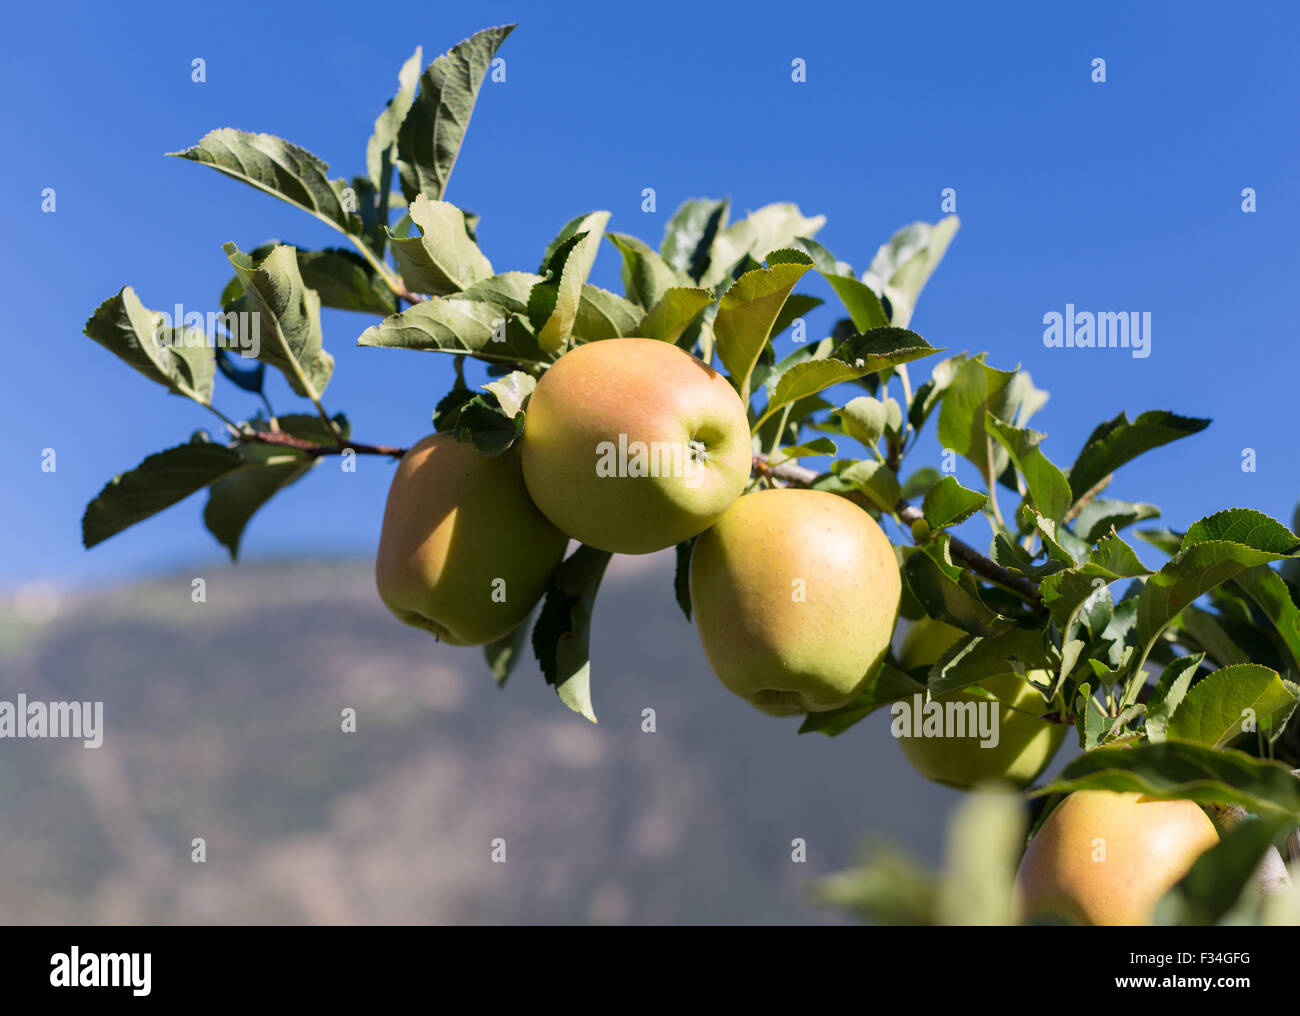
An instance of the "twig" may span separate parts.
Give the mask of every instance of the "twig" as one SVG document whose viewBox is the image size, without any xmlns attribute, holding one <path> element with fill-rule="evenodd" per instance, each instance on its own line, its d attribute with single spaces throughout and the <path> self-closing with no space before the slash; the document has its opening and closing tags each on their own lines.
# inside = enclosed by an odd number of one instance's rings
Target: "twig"
<svg viewBox="0 0 1300 1016">
<path fill-rule="evenodd" d="M 336 445 L 324 445 L 295 437 L 283 432 L 244 431 L 238 433 L 241 439 L 263 444 L 284 446 L 305 452 L 310 457 L 342 454 L 345 450 L 360 454 L 370 454 L 399 458 L 406 454 L 407 449 L 393 446 L 370 445 L 346 440 L 341 441 Z"/>
</svg>

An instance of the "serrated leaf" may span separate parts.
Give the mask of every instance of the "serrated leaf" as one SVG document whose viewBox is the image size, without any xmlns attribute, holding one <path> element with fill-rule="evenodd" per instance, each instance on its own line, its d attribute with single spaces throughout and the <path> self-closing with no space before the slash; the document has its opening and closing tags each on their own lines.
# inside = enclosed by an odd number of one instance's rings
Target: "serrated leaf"
<svg viewBox="0 0 1300 1016">
<path fill-rule="evenodd" d="M 894 513 L 901 498 L 901 493 L 896 474 L 885 464 L 877 460 L 865 459 L 853 463 L 838 473 L 840 479 L 851 484 L 868 497 L 879 510 L 888 514 Z"/>
<path fill-rule="evenodd" d="M 543 281 L 543 276 L 524 272 L 511 271 L 498 274 L 477 282 L 462 292 L 451 295 L 447 299 L 485 302 L 503 308 L 513 314 L 526 314 L 530 293 L 536 284 Z"/>
<path fill-rule="evenodd" d="M 778 465 L 783 462 L 789 461 L 804 457 L 813 457 L 837 454 L 837 448 L 834 442 L 828 438 L 819 438 L 808 442 L 782 447 L 775 458 L 771 460 L 771 465 Z"/>
<path fill-rule="evenodd" d="M 525 415 L 522 411 L 510 413 L 501 407 L 493 396 L 486 397 L 481 395 L 473 398 L 461 406 L 452 427 L 452 432 L 457 441 L 471 442 L 481 454 L 494 457 L 502 454 L 514 445 L 522 436 L 525 425 Z"/>
<path fill-rule="evenodd" d="M 373 189 L 374 217 L 375 227 L 388 226 L 389 198 L 392 187 L 393 173 L 399 159 L 398 132 L 413 103 L 419 79 L 422 60 L 422 48 L 417 46 L 415 52 L 403 65 L 398 74 L 399 85 L 398 92 L 388 103 L 375 122 L 372 134 L 367 143 L 366 160 L 368 179 Z M 380 244 L 371 244 L 382 255 L 382 241 L 387 237 L 376 227 L 374 232 Z"/>
<path fill-rule="evenodd" d="M 249 444 L 238 449 L 243 465 L 223 475 L 211 484 L 203 515 L 204 524 L 221 545 L 227 548 L 232 560 L 237 560 L 242 535 L 253 514 L 283 488 L 295 482 L 319 461 L 295 449 L 276 446 Z"/>
<path fill-rule="evenodd" d="M 421 76 L 418 95 L 404 119 L 398 133 L 400 155 L 418 191 L 435 200 L 443 198 L 484 78 L 499 47 L 515 26 L 511 24 L 481 30 L 433 61 Z"/>
<path fill-rule="evenodd" d="M 566 223 L 546 248 L 538 272 L 545 275 L 557 252 L 571 238 L 581 233 L 588 233 L 589 241 L 582 253 L 578 267 L 584 281 L 588 278 L 599 251 L 600 243 L 611 215 L 609 211 L 595 211 L 578 216 Z"/>
<path fill-rule="evenodd" d="M 916 222 L 896 232 L 888 243 L 880 247 L 862 281 L 889 300 L 891 307 L 890 323 L 904 328 L 909 323 L 921 291 L 944 255 L 961 222 L 956 215 L 949 215 L 935 224 Z"/>
<path fill-rule="evenodd" d="M 590 627 L 595 597 L 611 554 L 581 545 L 552 575 L 539 617 L 533 631 L 532 642 L 535 654 L 547 683 L 555 687 L 561 699 L 569 708 L 595 723 L 596 719 L 591 700 L 589 647 Z"/>
<path fill-rule="evenodd" d="M 485 301 L 448 298 L 421 302 L 365 330 L 358 339 L 358 346 L 400 348 L 470 355 L 482 360 L 508 363 L 527 362 L 544 363 L 551 359 L 540 348 L 529 330 L 517 318 L 504 308 Z"/>
<path fill-rule="evenodd" d="M 83 544 L 87 549 L 197 492 L 244 463 L 238 451 L 219 444 L 205 442 L 180 445 L 149 456 L 133 469 L 114 477 L 88 505 L 82 519 Z"/>
<path fill-rule="evenodd" d="M 673 268 L 697 282 L 709 268 L 711 261 L 710 252 L 716 236 L 727 224 L 729 199 L 690 199 L 680 205 L 666 225 L 659 253 Z"/>
<path fill-rule="evenodd" d="M 1161 512 L 1155 505 L 1097 498 L 1087 503 L 1080 509 L 1074 522 L 1074 533 L 1087 542 L 1094 542 L 1113 528 L 1120 530 L 1134 523 L 1159 516 Z"/>
<path fill-rule="evenodd" d="M 758 209 L 718 233 L 711 250 L 711 265 L 698 281 L 707 286 L 714 286 L 722 282 L 737 263 L 748 257 L 756 259 L 771 251 L 790 247 L 799 236 L 813 237 L 825 222 L 825 216 L 804 217 L 796 205 L 788 203 L 773 203 Z"/>
<path fill-rule="evenodd" d="M 305 287 L 299 273 L 296 250 L 289 246 L 278 246 L 258 264 L 232 242 L 222 246 L 244 286 L 248 309 L 259 315 L 254 333 L 259 345 L 257 358 L 279 369 L 295 392 L 307 398 L 318 399 L 328 385 L 334 365 L 333 357 L 323 349 L 320 325 L 320 300 L 315 291 Z"/>
<path fill-rule="evenodd" d="M 1300 783 L 1284 765 L 1251 757 L 1231 749 L 1216 749 L 1186 742 L 1168 741 L 1162 743 L 1100 749 L 1075 758 L 1050 784 L 1029 792 L 1031 797 L 1093 789 L 1141 793 L 1160 800 L 1188 799 L 1201 804 L 1236 804 L 1264 816 L 1282 813 L 1300 822 Z"/>
<path fill-rule="evenodd" d="M 885 430 L 888 416 L 885 404 L 878 399 L 866 396 L 860 396 L 851 400 L 843 407 L 834 411 L 832 415 L 838 418 L 842 431 L 867 447 L 874 446 Z"/>
<path fill-rule="evenodd" d="M 980 598 L 977 587 L 969 572 L 962 570 L 955 580 L 926 553 L 918 551 L 909 556 L 904 566 L 904 572 L 911 590 L 930 617 L 942 620 L 972 634 L 986 637 L 999 634 L 1010 626 L 1010 622 L 996 614 Z M 941 533 L 935 543 L 942 547 L 948 536 Z"/>
<path fill-rule="evenodd" d="M 1018 405 L 1017 393 L 1012 383 L 1016 373 L 997 370 L 976 359 L 963 361 L 944 391 L 938 419 L 938 439 L 944 447 L 952 449 L 976 466 L 986 483 L 992 484 L 1008 465 L 1009 458 L 1004 448 L 994 440 L 985 427 L 989 415 L 1008 423 L 1014 423 Z"/>
<path fill-rule="evenodd" d="M 504 377 L 481 386 L 493 394 L 503 411 L 511 418 L 524 410 L 524 404 L 536 386 L 536 378 L 521 371 L 514 371 Z"/>
<path fill-rule="evenodd" d="M 1256 730 L 1264 731 L 1269 740 L 1275 740 L 1296 708 L 1300 688 L 1286 685 L 1275 671 L 1257 664 L 1243 663 L 1224 667 L 1204 677 L 1189 689 L 1168 720 L 1166 730 L 1168 738 L 1197 743 L 1216 748 L 1225 747 L 1244 734 Z"/>
<path fill-rule="evenodd" d="M 581 271 L 590 235 L 582 233 L 571 237 L 560 245 L 547 267 L 547 279 L 535 286 L 529 298 L 529 316 L 537 331 L 538 345 L 548 354 L 558 354 L 566 347 L 572 334 L 582 296 L 584 279 Z"/>
<path fill-rule="evenodd" d="M 504 686 L 510 674 L 521 658 L 528 636 L 532 619 L 532 615 L 506 635 L 495 641 L 484 646 L 484 656 L 498 686 Z"/>
<path fill-rule="evenodd" d="M 621 273 L 625 298 L 643 307 L 653 307 L 668 289 L 688 283 L 690 278 L 679 273 L 660 255 L 639 239 L 628 234 L 616 233 L 606 233 L 607 238 L 619 251 L 622 257 L 622 268 Z"/>
<path fill-rule="evenodd" d="M 683 612 L 688 622 L 692 620 L 692 605 L 690 591 L 689 573 L 691 556 L 697 537 L 693 537 L 676 545 L 675 554 L 674 590 L 676 602 Z"/>
<path fill-rule="evenodd" d="M 298 207 L 348 235 L 360 236 L 363 225 L 361 218 L 354 212 L 347 210 L 348 200 L 345 194 L 349 185 L 344 179 L 328 179 L 328 164 L 306 150 L 273 135 L 245 132 L 230 128 L 221 128 L 210 132 L 191 148 L 167 154 L 211 167 L 235 179 L 240 180 Z"/>
<path fill-rule="evenodd" d="M 582 342 L 624 337 L 643 337 L 640 327 L 643 315 L 641 308 L 616 294 L 590 284 L 583 284 L 573 329 L 575 339 Z"/>
<path fill-rule="evenodd" d="M 1262 513 L 1243 509 L 1228 509 L 1201 520 L 1190 527 L 1182 542 L 1182 549 L 1159 571 L 1148 578 L 1139 598 L 1136 637 L 1141 650 L 1138 665 L 1145 659 L 1163 629 L 1182 609 L 1206 592 L 1249 569 L 1299 554 L 1300 542 L 1287 528 Z"/>
<path fill-rule="evenodd" d="M 411 292 L 443 296 L 464 291 L 476 283 L 493 276 L 493 267 L 466 231 L 463 214 L 459 208 L 444 201 L 433 201 L 421 193 L 411 204 L 409 213 L 411 222 L 420 232 L 406 237 L 388 234 L 403 282 Z"/>
<path fill-rule="evenodd" d="M 714 302 L 713 294 L 705 289 L 682 287 L 671 287 L 664 291 L 653 307 L 643 317 L 635 333 L 641 337 L 671 342 L 676 342 L 704 309 Z"/>
<path fill-rule="evenodd" d="M 958 524 L 982 509 L 987 502 L 987 496 L 964 487 L 952 475 L 945 475 L 932 486 L 925 495 L 922 507 L 922 511 L 926 521 L 934 531 Z"/>
<path fill-rule="evenodd" d="M 1069 471 L 1069 481 L 1075 502 L 1106 476 L 1144 452 L 1203 430 L 1211 422 L 1207 419 L 1186 418 L 1164 411 L 1149 411 L 1142 414 L 1130 423 L 1125 412 L 1097 427 L 1089 437 Z"/>
<path fill-rule="evenodd" d="M 853 701 L 837 709 L 807 714 L 798 731 L 799 734 L 817 732 L 833 737 L 842 733 L 875 711 L 894 702 L 925 693 L 925 686 L 917 682 L 905 671 L 885 661 Z"/>
<path fill-rule="evenodd" d="M 1038 446 L 1046 435 L 1030 429 L 1014 427 L 989 413 L 984 424 L 988 431 L 1006 450 L 1016 468 L 1024 478 L 1035 506 L 1041 514 L 1058 523 L 1063 519 L 1072 502 L 1070 485 L 1064 475 L 1042 452 Z"/>
<path fill-rule="evenodd" d="M 855 328 L 860 332 L 890 326 L 890 321 L 876 293 L 864 283 L 850 276 L 843 276 L 823 271 L 821 273 L 834 291 L 849 314 Z"/>
<path fill-rule="evenodd" d="M 1148 700 L 1145 729 L 1151 743 L 1159 743 L 1166 739 L 1165 734 L 1169 718 L 1179 706 L 1197 675 L 1198 670 L 1205 657 L 1203 652 L 1173 659 L 1164 669 Z"/>
<path fill-rule="evenodd" d="M 1025 670 L 1050 670 L 1056 665 L 1053 655 L 1049 653 L 1046 633 L 1041 629 L 1010 628 L 988 637 L 963 638 L 954 643 L 931 667 L 927 677 L 927 685 L 932 696 L 940 696 L 964 689 L 989 677 L 1005 674 L 1013 670 L 1012 661 L 1021 663 Z M 1045 701 L 1041 711 L 1048 711 Z"/>
<path fill-rule="evenodd" d="M 1285 580 L 1277 572 L 1266 566 L 1242 571 L 1233 581 L 1243 590 L 1273 624 L 1288 652 L 1293 673 L 1300 674 L 1300 614 Z"/>
<path fill-rule="evenodd" d="M 743 275 L 720 300 L 713 327 L 718 355 L 744 402 L 748 399 L 751 373 L 769 339 L 783 306 L 794 287 L 811 265 L 796 263 L 778 263 L 767 269 L 757 269 Z"/>
<path fill-rule="evenodd" d="M 338 432 L 326 425 L 319 415 L 302 413 L 277 415 L 276 420 L 279 430 L 292 436 L 318 444 L 330 446 L 336 446 L 341 436 L 345 440 L 350 437 L 351 425 L 343 414 L 336 414 L 332 419 L 333 426 Z M 253 423 L 258 424 L 264 423 L 260 416 L 254 418 Z M 269 422 L 257 429 L 269 430 Z"/>
</svg>

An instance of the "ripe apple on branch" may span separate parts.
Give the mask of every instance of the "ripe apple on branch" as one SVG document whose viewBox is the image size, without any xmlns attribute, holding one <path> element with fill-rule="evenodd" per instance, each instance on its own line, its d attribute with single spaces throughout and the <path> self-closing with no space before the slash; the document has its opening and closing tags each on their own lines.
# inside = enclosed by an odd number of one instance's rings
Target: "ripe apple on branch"
<svg viewBox="0 0 1300 1016">
<path fill-rule="evenodd" d="M 1210 422 L 1159 410 L 1102 421 L 1066 469 L 1047 458 L 1044 434 L 1028 426 L 1048 398 L 1024 371 L 995 369 L 984 354 L 946 356 L 909 327 L 919 296 L 959 227 L 955 217 L 907 226 L 879 248 L 861 276 L 812 238 L 825 222 L 789 204 L 769 204 L 732 223 L 728 200 L 688 199 L 671 218 L 660 246 L 608 229 L 609 211 L 577 215 L 547 244 L 536 271 L 497 270 L 477 243 L 477 217 L 445 199 L 470 109 L 509 26 L 483 30 L 421 69 L 417 50 L 366 146 L 366 175 L 334 180 L 316 156 L 275 136 L 221 128 L 178 154 L 298 206 L 341 233 L 354 250 L 224 246 L 234 274 L 220 294 L 224 313 L 257 322 L 252 367 L 171 325 L 126 286 L 93 313 L 85 332 L 146 377 L 216 415 L 221 434 L 199 432 L 113 479 L 87 507 L 82 532 L 87 548 L 205 488 L 204 524 L 233 556 L 252 514 L 329 455 L 397 458 L 375 569 L 379 596 L 398 618 L 456 646 L 482 645 L 495 679 L 504 683 L 528 635 L 544 677 L 570 709 L 596 721 L 588 648 L 599 586 L 610 556 L 676 549 L 675 593 L 721 685 L 764 714 L 803 717 L 799 731 L 839 736 L 879 709 L 987 718 L 997 738 L 917 726 L 899 742 L 906 759 L 925 777 L 960 789 L 1011 788 L 1036 809 L 1027 829 L 1006 811 L 992 823 L 1022 853 L 1019 915 L 1099 923 L 1154 920 L 1161 897 L 1185 920 L 1219 921 L 1300 820 L 1300 741 L 1294 716 L 1300 696 L 1300 539 L 1282 523 L 1246 507 L 1215 513 L 1181 531 L 1130 528 L 1160 514 L 1150 503 L 1105 497 L 1115 473 L 1138 456 L 1201 431 Z M 411 449 L 353 441 L 349 419 L 323 404 L 334 366 L 319 325 L 322 305 L 376 315 L 359 346 L 444 353 L 455 366 L 454 385 L 432 409 L 432 432 Z M 788 340 L 785 333 L 823 300 L 797 288 L 820 277 L 846 315 L 818 343 Z M 926 428 L 980 477 L 976 489 L 930 467 L 904 468 Z M 281 371 L 308 411 L 277 413 L 262 390 L 266 366 Z M 826 896 L 870 916 L 891 912 L 848 874 Z M 621 259 L 622 295 L 588 282 L 605 240 Z M 213 402 L 216 374 L 259 404 L 253 412 L 219 410 Z M 1072 730 L 1083 753 L 1046 784 L 1035 786 Z M 1135 535 L 1169 557 L 1159 571 L 1147 568 L 1128 541 Z M 953 532 L 978 515 L 990 529 L 984 551 Z M 1217 831 L 1209 816 L 1231 805 L 1250 817 Z M 1110 839 L 1110 859 L 1081 861 L 1085 843 Z M 948 912 L 923 892 L 918 920 Z M 908 366 L 929 358 L 930 377 L 914 385 Z M 899 618 L 908 625 L 901 651 L 892 649 Z M 1009 880 L 998 913 L 1012 915 Z"/>
</svg>

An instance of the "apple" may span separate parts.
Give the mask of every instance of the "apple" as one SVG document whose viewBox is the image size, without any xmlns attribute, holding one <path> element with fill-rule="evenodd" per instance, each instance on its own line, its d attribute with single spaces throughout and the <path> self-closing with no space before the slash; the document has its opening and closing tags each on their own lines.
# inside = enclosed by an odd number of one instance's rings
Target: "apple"
<svg viewBox="0 0 1300 1016">
<path fill-rule="evenodd" d="M 833 493 L 776 487 L 739 497 L 695 543 L 690 566 L 691 602 L 701 642 L 712 670 L 724 686 L 768 714 L 785 715 L 834 709 L 851 701 L 884 660 L 900 607 L 901 583 L 893 548 L 876 522 L 861 507 Z"/>
<path fill-rule="evenodd" d="M 376 580 L 380 598 L 402 622 L 425 629 L 451 645 L 484 644 L 505 636 L 523 621 L 544 592 L 550 574 L 560 562 L 567 546 L 567 537 L 547 521 L 528 498 L 517 453 L 513 449 L 498 457 L 486 456 L 447 433 L 435 433 L 413 446 L 398 464 L 387 499 L 376 564 Z"/>
<path fill-rule="evenodd" d="M 965 791 L 984 781 L 1002 781 L 1022 788 L 1036 780 L 1061 747 L 1069 726 L 1039 718 L 1050 709 L 1042 695 L 1014 671 L 983 678 L 977 685 L 999 699 L 997 744 L 984 748 L 978 735 L 965 737 L 897 737 L 904 755 L 915 769 L 927 779 Z M 900 652 L 900 664 L 906 669 L 931 666 L 964 634 L 960 629 L 927 617 L 911 624 Z M 937 702 L 987 703 L 989 699 L 964 689 L 934 697 Z M 1046 671 L 1029 671 L 1030 676 L 1042 684 L 1052 678 Z"/>
<path fill-rule="evenodd" d="M 1145 925 L 1151 922 L 1157 903 L 1190 868 L 1199 855 L 1220 840 L 1212 822 L 1200 807 L 1188 800 L 1158 801 L 1133 792 L 1082 790 L 1069 795 L 1048 818 L 1029 845 L 1021 861 L 1016 882 L 1021 915 L 1030 919 L 1063 920 L 1088 925 Z"/>
<path fill-rule="evenodd" d="M 581 344 L 560 357 L 541 377 L 530 397 L 521 445 L 524 477 L 532 499 L 547 518 L 568 535 L 596 549 L 626 554 L 649 553 L 677 544 L 705 530 L 742 492 L 750 475 L 752 450 L 745 407 L 725 377 L 672 343 L 641 338 L 617 338 Z"/>
</svg>

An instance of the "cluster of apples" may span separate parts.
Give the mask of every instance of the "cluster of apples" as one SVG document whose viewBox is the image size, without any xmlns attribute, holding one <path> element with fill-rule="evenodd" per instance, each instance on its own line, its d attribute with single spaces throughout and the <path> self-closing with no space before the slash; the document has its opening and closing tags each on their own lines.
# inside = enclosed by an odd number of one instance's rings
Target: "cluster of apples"
<svg viewBox="0 0 1300 1016">
<path fill-rule="evenodd" d="M 766 489 L 743 496 L 751 472 L 752 447 L 745 405 L 725 377 L 671 342 L 622 337 L 579 345 L 561 356 L 542 376 L 530 397 L 522 440 L 502 456 L 488 457 L 444 432 L 429 436 L 410 450 L 396 469 L 385 512 L 376 569 L 379 596 L 398 618 L 455 645 L 483 644 L 502 638 L 526 620 L 572 539 L 614 554 L 648 554 L 698 536 L 689 570 L 693 612 L 707 659 L 722 684 L 766 713 L 784 715 L 833 709 L 850 701 L 881 663 L 888 649 L 900 607 L 901 585 L 893 548 L 871 515 L 835 494 L 803 489 Z"/>
</svg>

